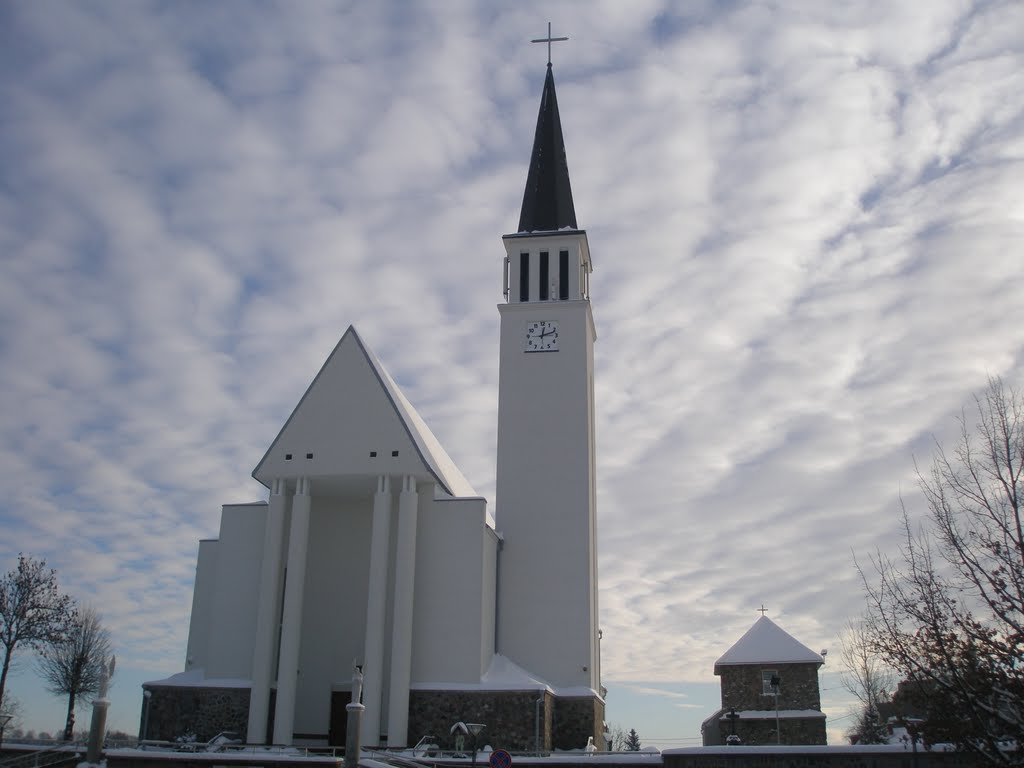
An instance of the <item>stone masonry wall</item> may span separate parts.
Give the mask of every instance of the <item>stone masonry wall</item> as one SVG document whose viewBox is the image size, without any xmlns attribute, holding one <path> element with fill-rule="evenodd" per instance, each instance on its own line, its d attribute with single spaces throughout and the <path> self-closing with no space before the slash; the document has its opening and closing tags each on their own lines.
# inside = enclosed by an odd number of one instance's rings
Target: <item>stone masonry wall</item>
<svg viewBox="0 0 1024 768">
<path fill-rule="evenodd" d="M 783 719 L 778 722 L 782 745 L 823 745 L 827 744 L 826 724 L 825 717 L 814 719 Z M 772 719 L 758 720 L 738 720 L 736 731 L 745 746 L 772 745 L 777 743 L 776 721 Z"/>
<path fill-rule="evenodd" d="M 732 708 L 739 710 L 766 710 L 775 708 L 775 697 L 762 694 L 762 670 L 776 670 L 781 680 L 778 705 L 780 709 L 820 709 L 820 695 L 818 679 L 818 664 L 788 664 L 740 665 L 724 667 L 720 671 L 722 706 L 725 710 Z"/>
<path fill-rule="evenodd" d="M 595 697 L 563 698 L 535 690 L 478 692 L 412 690 L 410 696 L 408 737 L 412 746 L 424 735 L 431 735 L 443 749 L 455 749 L 455 739 L 449 733 L 452 725 L 457 721 L 483 723 L 488 727 L 479 736 L 479 747 L 486 744 L 516 752 L 536 750 L 535 733 L 538 698 L 544 698 L 539 710 L 540 750 L 581 749 L 591 735 L 600 749 L 604 746 L 599 738 L 603 729 L 604 703 Z M 215 688 L 168 686 L 146 686 L 152 694 L 148 707 L 144 697 L 140 717 L 140 738 L 171 741 L 188 736 L 204 743 L 223 731 L 235 731 L 244 737 L 247 732 L 250 688 Z"/>
<path fill-rule="evenodd" d="M 542 750 L 549 750 L 552 736 L 552 694 L 534 690 L 474 692 L 444 690 L 438 691 L 412 690 L 410 694 L 408 737 L 412 745 L 425 735 L 431 735 L 443 750 L 455 749 L 455 737 L 449 734 L 452 725 L 457 722 L 484 723 L 486 727 L 479 736 L 478 746 L 489 745 L 496 749 L 502 748 L 511 751 L 535 751 L 536 702 L 539 697 L 544 699 L 540 709 L 540 737 Z M 468 748 L 472 745 L 467 742 L 464 747 Z"/>
<path fill-rule="evenodd" d="M 537 700 L 542 697 L 539 726 L 540 750 L 565 749 L 582 749 L 591 735 L 599 749 L 603 747 L 600 737 L 603 731 L 604 703 L 595 697 L 556 697 L 549 693 L 534 690 L 474 692 L 413 690 L 410 694 L 408 738 L 413 744 L 424 735 L 432 735 L 443 749 L 454 749 L 456 743 L 450 733 L 451 726 L 458 721 L 482 723 L 487 726 L 478 739 L 480 747 L 486 744 L 514 752 L 536 751 Z"/>
<path fill-rule="evenodd" d="M 605 705 L 603 701 L 593 695 L 588 697 L 556 697 L 554 705 L 554 722 L 553 749 L 581 749 L 587 745 L 588 738 L 593 737 L 593 742 L 600 751 L 607 748 L 603 740 Z"/>
<path fill-rule="evenodd" d="M 152 694 L 148 704 L 148 718 L 146 712 L 147 702 L 144 696 L 140 716 L 140 739 L 173 741 L 180 738 L 194 736 L 194 741 L 205 742 L 224 731 L 235 731 L 244 738 L 247 728 L 250 694 L 250 688 L 216 688 L 169 686 L 145 686 Z"/>
<path fill-rule="evenodd" d="M 820 694 L 817 663 L 804 664 L 758 664 L 727 666 L 720 670 L 722 707 L 725 712 L 732 708 L 740 712 L 753 710 L 770 711 L 776 708 L 783 710 L 820 710 Z M 790 718 L 779 722 L 782 744 L 823 745 L 827 743 L 825 718 L 798 719 Z M 774 718 L 764 719 L 743 718 L 736 721 L 735 731 L 745 745 L 764 744 L 776 744 L 778 737 Z M 704 731 L 705 744 L 721 744 L 727 735 L 733 732 L 733 726 L 727 721 L 721 721 Z M 764 671 L 775 671 L 780 678 L 778 697 L 763 694 L 763 675 Z"/>
<path fill-rule="evenodd" d="M 749 718 L 736 719 L 735 723 L 716 717 L 706 722 L 702 729 L 703 746 L 723 746 L 727 736 L 734 733 L 740 737 L 742 744 L 748 746 L 777 744 L 776 720 L 770 717 L 757 719 Z M 826 722 L 824 717 L 817 718 L 788 718 L 779 720 L 779 729 L 782 745 L 827 745 Z M 719 710 L 719 715 L 724 714 Z"/>
</svg>

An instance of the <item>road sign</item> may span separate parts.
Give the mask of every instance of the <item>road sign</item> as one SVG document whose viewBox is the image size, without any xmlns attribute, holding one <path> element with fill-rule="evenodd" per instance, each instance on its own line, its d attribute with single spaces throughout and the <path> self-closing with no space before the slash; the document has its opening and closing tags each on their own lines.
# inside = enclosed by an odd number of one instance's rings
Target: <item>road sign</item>
<svg viewBox="0 0 1024 768">
<path fill-rule="evenodd" d="M 511 768 L 512 760 L 510 753 L 503 749 L 497 749 L 492 752 L 489 759 L 490 768 Z"/>
</svg>

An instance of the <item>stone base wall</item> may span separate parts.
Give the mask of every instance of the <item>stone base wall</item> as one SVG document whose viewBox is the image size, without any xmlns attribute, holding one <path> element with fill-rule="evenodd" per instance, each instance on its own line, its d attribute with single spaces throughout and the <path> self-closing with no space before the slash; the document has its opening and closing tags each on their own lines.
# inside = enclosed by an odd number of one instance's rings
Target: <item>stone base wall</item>
<svg viewBox="0 0 1024 768">
<path fill-rule="evenodd" d="M 488 745 L 516 752 L 536 751 L 538 735 L 540 751 L 582 749 L 592 735 L 597 749 L 603 749 L 604 702 L 596 697 L 557 697 L 545 691 L 430 691 L 412 690 L 410 694 L 408 736 L 410 747 L 427 734 L 444 750 L 456 749 L 455 737 L 450 734 L 451 725 L 460 721 L 486 724 L 478 739 L 478 746 Z M 234 731 L 246 738 L 250 696 L 250 688 L 216 688 L 169 686 L 146 686 L 152 695 L 148 703 L 144 697 L 140 714 L 140 738 L 168 741 L 186 738 L 204 743 L 223 731 Z M 464 745 L 468 750 L 472 744 L 468 741 Z"/>
<path fill-rule="evenodd" d="M 735 724 L 721 720 L 722 709 L 702 724 L 702 740 L 704 746 L 725 746 L 727 737 L 733 733 L 740 737 L 742 744 L 747 746 L 764 745 L 776 745 L 781 734 L 781 745 L 802 745 L 823 746 L 827 744 L 826 722 L 825 718 L 787 718 L 779 720 L 779 732 L 776 731 L 776 722 L 773 718 L 761 719 L 742 718 L 736 720 Z"/>
<path fill-rule="evenodd" d="M 775 720 L 741 720 L 737 722 L 736 732 L 742 740 L 743 744 L 748 746 L 776 744 L 779 734 L 783 745 L 827 745 L 826 722 L 824 718 L 808 719 L 793 718 L 780 720 L 778 735 Z M 727 732 L 728 726 L 724 726 L 722 733 Z"/>
<path fill-rule="evenodd" d="M 603 731 L 604 703 L 596 697 L 557 697 L 548 692 L 534 690 L 520 691 L 434 691 L 412 690 L 410 694 L 408 738 L 412 746 L 424 735 L 431 735 L 443 750 L 456 749 L 455 737 L 450 735 L 451 726 L 458 721 L 486 724 L 478 739 L 478 746 L 486 745 L 515 752 L 536 751 L 539 736 L 539 750 L 545 752 L 554 749 L 582 749 L 591 735 L 599 749 L 603 747 L 600 737 Z M 537 699 L 543 699 L 538 709 Z"/>
<path fill-rule="evenodd" d="M 530 751 L 535 749 L 535 736 L 538 726 L 536 716 L 538 712 L 537 699 L 543 698 L 539 711 L 539 734 L 542 750 L 548 749 L 551 741 L 553 695 L 540 691 L 500 691 L 488 692 L 443 690 L 439 691 L 412 690 L 410 694 L 408 737 L 412 745 L 425 735 L 435 736 L 438 745 L 445 750 L 456 750 L 456 739 L 449 733 L 453 724 L 460 721 L 485 724 L 486 728 L 479 734 L 478 747 L 488 744 L 496 749 L 503 748 L 512 751 Z M 471 746 L 468 739 L 464 745 L 468 750 Z"/>
<path fill-rule="evenodd" d="M 250 695 L 250 688 L 214 688 L 171 686 L 144 686 L 152 694 L 148 702 L 144 696 L 140 716 L 140 739 L 173 741 L 179 738 L 205 742 L 224 731 L 235 731 L 245 738 L 247 729 Z"/>
<path fill-rule="evenodd" d="M 556 697 L 554 704 L 554 730 L 552 744 L 553 749 L 581 749 L 586 746 L 590 737 L 598 750 L 605 750 L 607 746 L 603 739 L 605 706 L 603 701 L 595 696 L 588 697 Z"/>
</svg>

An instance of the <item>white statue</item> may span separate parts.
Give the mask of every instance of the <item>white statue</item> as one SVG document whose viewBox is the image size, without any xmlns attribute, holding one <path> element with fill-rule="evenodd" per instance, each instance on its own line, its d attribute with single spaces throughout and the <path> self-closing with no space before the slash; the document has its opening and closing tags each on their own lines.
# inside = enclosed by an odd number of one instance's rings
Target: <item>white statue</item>
<svg viewBox="0 0 1024 768">
<path fill-rule="evenodd" d="M 363 675 L 361 666 L 354 659 L 353 666 L 352 689 L 352 703 L 357 704 L 361 703 L 361 698 L 363 686 Z"/>
<path fill-rule="evenodd" d="M 97 698 L 102 699 L 106 699 L 109 687 L 109 680 L 113 675 L 115 667 L 116 657 L 112 655 L 108 664 L 101 660 L 100 667 L 100 672 L 99 689 Z"/>
</svg>

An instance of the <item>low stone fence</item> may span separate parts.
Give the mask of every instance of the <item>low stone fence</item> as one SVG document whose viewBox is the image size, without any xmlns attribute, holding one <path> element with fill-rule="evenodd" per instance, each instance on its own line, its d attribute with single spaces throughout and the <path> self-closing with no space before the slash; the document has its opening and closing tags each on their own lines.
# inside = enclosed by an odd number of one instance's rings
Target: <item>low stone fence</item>
<svg viewBox="0 0 1024 768">
<path fill-rule="evenodd" d="M 971 756 L 962 753 L 919 750 L 915 752 L 908 748 L 885 745 L 866 745 L 862 746 L 735 746 L 693 748 L 666 750 L 662 754 L 664 768 L 972 768 L 976 763 Z"/>
</svg>

